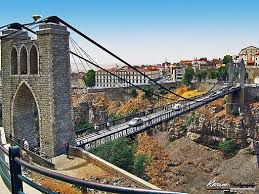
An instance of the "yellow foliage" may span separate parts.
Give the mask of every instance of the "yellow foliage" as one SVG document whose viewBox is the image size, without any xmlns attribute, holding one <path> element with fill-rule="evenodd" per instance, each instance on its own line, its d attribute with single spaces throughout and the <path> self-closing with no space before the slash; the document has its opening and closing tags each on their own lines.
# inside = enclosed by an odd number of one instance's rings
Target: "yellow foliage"
<svg viewBox="0 0 259 194">
<path fill-rule="evenodd" d="M 197 96 L 198 96 L 205 93 L 206 92 L 196 90 L 192 90 L 189 88 L 185 86 L 183 86 L 178 88 L 177 88 L 175 92 L 177 94 L 182 96 L 186 98 L 191 98 Z M 176 96 L 176 95 L 169 93 L 170 94 L 166 94 L 165 97 L 175 100 L 175 101 L 182 100 L 182 98 Z M 160 101 L 160 104 L 168 104 L 173 102 L 173 101 L 168 99 L 164 99 Z"/>
<path fill-rule="evenodd" d="M 112 101 L 111 101 L 108 106 L 107 110 L 110 116 L 110 114 L 115 114 L 118 110 L 120 106 L 120 102 Z"/>
<path fill-rule="evenodd" d="M 136 111 L 140 111 L 152 106 L 150 102 L 147 98 L 144 97 L 144 93 L 139 91 L 138 92 L 138 96 L 134 98 L 132 98 L 125 103 L 119 107 L 116 113 L 117 115 L 121 115 L 124 116 L 132 112 Z"/>
</svg>

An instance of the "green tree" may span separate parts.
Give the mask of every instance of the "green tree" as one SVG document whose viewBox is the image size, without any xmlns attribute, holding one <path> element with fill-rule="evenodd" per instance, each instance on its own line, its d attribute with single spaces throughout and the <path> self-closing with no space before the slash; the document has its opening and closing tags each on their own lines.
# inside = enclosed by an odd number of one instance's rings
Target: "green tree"
<svg viewBox="0 0 259 194">
<path fill-rule="evenodd" d="M 138 154 L 140 155 L 136 155 L 134 159 L 133 169 L 131 170 L 133 170 L 133 174 L 145 180 L 148 180 L 148 178 L 145 172 L 145 169 L 147 165 L 148 165 L 150 161 L 148 157 L 147 156 L 143 154 Z"/>
<path fill-rule="evenodd" d="M 207 74 L 208 74 L 206 70 L 202 70 L 201 75 L 202 80 L 205 80 L 207 78 Z"/>
<path fill-rule="evenodd" d="M 131 91 L 131 96 L 133 97 L 137 97 L 138 94 L 136 89 L 134 88 L 132 88 Z"/>
<path fill-rule="evenodd" d="M 165 89 L 161 88 L 160 87 L 159 93 L 163 95 L 165 94 L 169 94 L 168 93 Z"/>
<path fill-rule="evenodd" d="M 95 78 L 96 72 L 93 70 L 89 70 L 84 76 L 83 78 L 86 86 L 88 87 L 92 87 L 95 86 Z"/>
<path fill-rule="evenodd" d="M 223 64 L 228 64 L 228 63 L 233 61 L 232 56 L 230 55 L 225 55 L 223 59 Z"/>
<path fill-rule="evenodd" d="M 216 79 L 218 76 L 218 71 L 213 69 L 214 70 L 210 70 L 209 69 L 208 74 L 209 79 Z"/>
<path fill-rule="evenodd" d="M 190 67 L 189 67 L 187 68 L 186 68 L 183 78 L 182 82 L 186 85 L 189 86 L 190 85 L 195 73 L 194 74 L 194 69 Z"/>
<path fill-rule="evenodd" d="M 91 150 L 89 151 L 96 155 L 109 162 L 121 168 L 130 172 L 132 171 L 133 164 L 134 158 L 134 146 L 129 144 L 127 138 L 120 138 L 112 141 L 110 141 Z"/>
<path fill-rule="evenodd" d="M 226 67 L 227 68 L 226 66 L 222 66 L 218 68 L 217 71 L 217 75 L 216 73 L 217 79 L 221 78 L 221 80 L 227 80 L 228 74 Z"/>
<path fill-rule="evenodd" d="M 237 147 L 234 141 L 235 140 L 230 139 L 232 140 L 224 140 L 220 142 L 219 142 L 218 146 L 219 150 L 223 151 L 225 155 L 230 155 L 235 153 L 237 149 Z"/>
<path fill-rule="evenodd" d="M 99 147 L 90 150 L 90 152 L 115 165 L 136 175 L 137 176 L 146 180 L 148 180 L 148 176 L 146 175 L 145 170 L 146 166 L 150 163 L 150 158 L 143 154 L 134 155 L 136 148 L 137 144 L 133 143 L 133 144 L 129 142 L 127 138 L 123 137 L 106 143 L 98 146 Z"/>
<path fill-rule="evenodd" d="M 195 79 L 196 78 L 198 82 L 202 82 L 201 81 L 206 79 L 207 75 L 207 71 L 205 70 L 196 70 L 195 74 L 194 75 Z"/>
<path fill-rule="evenodd" d="M 154 89 L 153 88 L 149 86 L 145 86 L 144 88 L 145 92 L 144 93 L 145 97 L 149 98 L 153 96 L 152 92 L 153 93 L 154 93 Z"/>
</svg>

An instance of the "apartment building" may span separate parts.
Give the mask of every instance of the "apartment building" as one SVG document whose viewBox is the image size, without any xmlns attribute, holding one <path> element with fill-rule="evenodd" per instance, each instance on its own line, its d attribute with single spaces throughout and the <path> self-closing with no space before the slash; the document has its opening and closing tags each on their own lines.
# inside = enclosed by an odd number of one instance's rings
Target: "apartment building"
<svg viewBox="0 0 259 194">
<path fill-rule="evenodd" d="M 150 84 L 150 80 L 140 73 L 129 67 L 124 66 L 126 67 L 106 69 L 108 70 L 107 71 L 111 72 L 117 76 L 112 75 L 109 73 L 102 70 L 98 70 L 96 73 L 95 82 L 96 80 L 96 87 L 106 88 L 117 87 L 125 87 L 130 86 L 130 84 L 125 82 L 124 80 L 125 80 L 135 85 L 146 85 Z M 157 67 L 153 66 L 142 66 L 140 67 L 136 66 L 137 69 L 149 77 L 156 80 L 160 78 L 160 71 Z"/>
<path fill-rule="evenodd" d="M 169 71 L 167 71 L 169 75 L 171 78 L 172 82 L 181 82 L 183 78 L 187 65 L 179 64 L 172 64 L 167 66 L 168 70 Z"/>
</svg>

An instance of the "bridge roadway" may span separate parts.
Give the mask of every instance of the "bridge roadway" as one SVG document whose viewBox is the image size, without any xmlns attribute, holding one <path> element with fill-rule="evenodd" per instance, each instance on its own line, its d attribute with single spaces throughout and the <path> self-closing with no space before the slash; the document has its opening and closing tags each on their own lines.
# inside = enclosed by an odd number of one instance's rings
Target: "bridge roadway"
<svg viewBox="0 0 259 194">
<path fill-rule="evenodd" d="M 240 89 L 240 86 L 234 86 L 230 87 L 224 87 L 219 90 L 211 92 L 196 99 L 192 101 L 188 101 L 182 104 L 180 110 L 174 110 L 172 107 L 168 110 L 163 110 L 148 114 L 148 115 L 141 117 L 144 122 L 140 125 L 132 127 L 128 125 L 128 122 L 123 123 L 112 127 L 108 130 L 104 129 L 98 132 L 96 132 L 79 137 L 76 138 L 76 142 L 77 146 L 89 150 L 90 148 L 94 148 L 101 144 L 103 144 L 108 141 L 116 139 L 120 137 L 127 136 L 132 136 L 147 130 L 162 123 L 177 117 L 181 115 L 191 111 L 219 98 L 223 97 L 228 94 Z"/>
</svg>

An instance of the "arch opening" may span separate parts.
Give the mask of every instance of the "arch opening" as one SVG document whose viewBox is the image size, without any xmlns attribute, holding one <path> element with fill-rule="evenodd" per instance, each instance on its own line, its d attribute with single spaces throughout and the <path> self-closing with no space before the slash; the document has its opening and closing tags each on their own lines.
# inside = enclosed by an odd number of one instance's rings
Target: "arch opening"
<svg viewBox="0 0 259 194">
<path fill-rule="evenodd" d="M 23 46 L 20 52 L 20 73 L 23 74 L 27 74 L 28 70 L 27 72 L 27 52 L 24 46 Z"/>
<path fill-rule="evenodd" d="M 30 53 L 30 74 L 38 74 L 38 54 L 37 49 L 34 44 L 31 48 Z"/>
<path fill-rule="evenodd" d="M 17 56 L 18 58 L 17 51 L 14 47 L 13 47 L 11 51 L 11 74 L 18 74 L 18 60 Z"/>
<path fill-rule="evenodd" d="M 16 139 L 21 139 L 19 140 L 25 139 L 28 141 L 30 149 L 34 148 L 36 145 L 36 147 L 40 147 L 40 141 L 39 120 L 39 114 L 36 102 L 33 95 L 32 95 L 31 91 L 26 84 L 22 84 L 18 90 L 15 96 L 15 98 L 13 104 L 13 134 Z"/>
</svg>

